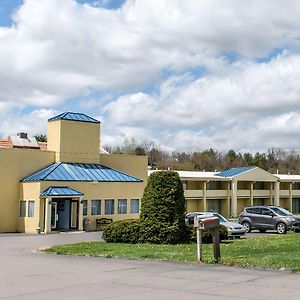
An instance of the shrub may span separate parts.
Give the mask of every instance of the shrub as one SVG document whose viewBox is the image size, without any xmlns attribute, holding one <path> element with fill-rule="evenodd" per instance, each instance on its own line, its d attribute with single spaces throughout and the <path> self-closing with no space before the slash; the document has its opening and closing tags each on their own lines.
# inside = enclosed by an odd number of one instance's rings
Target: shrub
<svg viewBox="0 0 300 300">
<path fill-rule="evenodd" d="M 134 244 L 139 242 L 140 232 L 140 220 L 124 220 L 120 221 L 114 222 L 108 225 L 104 228 L 103 237 L 103 238 L 106 242 L 125 243 L 130 243 Z"/>
<path fill-rule="evenodd" d="M 151 174 L 144 192 L 141 203 L 141 222 L 140 241 L 150 243 L 167 243 L 171 244 L 189 241 L 189 232 L 184 222 L 185 216 L 185 201 L 182 183 L 177 172 L 171 171 L 159 171 Z"/>
<path fill-rule="evenodd" d="M 202 237 L 202 242 L 205 243 L 212 243 L 212 236 L 209 230 L 203 230 Z M 220 235 L 220 241 L 229 239 L 228 238 L 228 233 L 227 228 L 223 225 L 219 225 L 220 232 L 219 237 Z M 191 233 L 191 241 L 193 242 L 197 242 L 196 228 L 192 227 L 190 227 Z"/>
</svg>

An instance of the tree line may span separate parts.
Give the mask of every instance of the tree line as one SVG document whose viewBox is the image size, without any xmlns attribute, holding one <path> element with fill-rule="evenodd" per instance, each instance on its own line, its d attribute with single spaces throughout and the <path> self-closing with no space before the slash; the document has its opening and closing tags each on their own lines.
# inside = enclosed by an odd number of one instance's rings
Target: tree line
<svg viewBox="0 0 300 300">
<path fill-rule="evenodd" d="M 243 153 L 232 150 L 223 152 L 210 148 L 202 151 L 182 152 L 170 152 L 162 150 L 158 144 L 152 141 L 146 141 L 139 144 L 134 138 L 128 139 L 126 138 L 122 145 L 112 147 L 104 146 L 105 150 L 112 154 L 116 153 L 121 154 L 147 155 L 149 166 L 154 169 L 160 169 L 164 170 L 168 169 L 179 170 L 219 171 L 231 168 L 250 166 L 256 166 L 266 170 L 272 173 L 293 174 L 300 174 L 300 155 L 298 151 L 292 150 L 286 150 L 279 148 L 273 148 L 269 149 L 265 152 L 259 152 L 253 153 L 247 152 Z"/>
</svg>

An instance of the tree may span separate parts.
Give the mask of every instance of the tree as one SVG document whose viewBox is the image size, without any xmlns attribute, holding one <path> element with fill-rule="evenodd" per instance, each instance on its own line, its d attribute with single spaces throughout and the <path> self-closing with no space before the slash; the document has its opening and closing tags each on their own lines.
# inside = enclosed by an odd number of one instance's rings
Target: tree
<svg viewBox="0 0 300 300">
<path fill-rule="evenodd" d="M 244 153 L 243 158 L 247 166 L 252 166 L 253 164 L 253 155 L 251 153 L 247 152 L 248 153 Z"/>
<path fill-rule="evenodd" d="M 181 181 L 177 172 L 171 171 L 159 171 L 151 174 L 150 176 L 141 201 L 141 212 L 140 216 L 141 222 L 141 241 L 151 243 L 171 243 L 171 244 L 183 242 L 189 240 L 189 236 L 187 228 L 184 221 L 185 217 L 185 201 L 183 189 Z"/>
<path fill-rule="evenodd" d="M 47 136 L 43 134 L 38 134 L 34 135 L 34 136 L 38 142 L 47 142 Z"/>
</svg>

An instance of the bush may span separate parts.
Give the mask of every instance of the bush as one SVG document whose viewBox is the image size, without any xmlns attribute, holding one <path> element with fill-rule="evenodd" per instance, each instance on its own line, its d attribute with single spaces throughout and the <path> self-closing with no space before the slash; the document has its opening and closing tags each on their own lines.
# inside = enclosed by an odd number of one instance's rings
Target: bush
<svg viewBox="0 0 300 300">
<path fill-rule="evenodd" d="M 177 172 L 171 171 L 159 171 L 151 174 L 144 192 L 141 203 L 141 235 L 140 240 L 141 242 L 154 243 L 158 244 L 163 243 L 174 244 L 189 241 L 189 232 L 184 222 L 185 216 L 185 201 L 182 183 Z"/>
<path fill-rule="evenodd" d="M 104 228 L 103 237 L 103 238 L 106 242 L 123 243 L 130 243 L 134 244 L 139 242 L 141 225 L 140 227 L 140 220 L 124 220 L 120 221 L 114 222 L 108 225 Z"/>
<path fill-rule="evenodd" d="M 212 236 L 209 230 L 203 230 L 202 237 L 202 242 L 205 243 L 212 243 Z M 223 225 L 219 225 L 220 232 L 219 237 L 220 235 L 220 241 L 229 239 L 228 238 L 228 233 L 227 228 Z M 191 241 L 193 242 L 197 242 L 196 228 L 192 227 L 190 227 L 191 233 Z"/>
</svg>

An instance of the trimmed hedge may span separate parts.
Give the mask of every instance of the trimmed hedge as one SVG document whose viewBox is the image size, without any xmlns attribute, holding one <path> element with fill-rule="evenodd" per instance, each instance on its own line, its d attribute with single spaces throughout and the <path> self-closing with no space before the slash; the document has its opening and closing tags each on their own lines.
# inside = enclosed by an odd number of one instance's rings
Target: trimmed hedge
<svg viewBox="0 0 300 300">
<path fill-rule="evenodd" d="M 140 232 L 141 228 L 140 224 L 140 220 L 124 220 L 120 221 L 117 221 L 112 223 L 108 225 L 104 228 L 103 237 L 104 240 L 109 243 L 130 243 L 134 244 L 139 242 L 140 236 Z"/>
<path fill-rule="evenodd" d="M 130 243 L 134 244 L 143 242 L 144 238 L 144 235 L 152 235 L 151 243 L 157 244 L 161 243 L 161 236 L 166 237 L 173 230 L 169 227 L 167 230 L 158 226 L 150 226 L 146 232 L 141 231 L 141 220 L 123 220 L 121 221 L 114 222 L 104 227 L 103 238 L 106 242 L 113 243 Z M 203 230 L 202 241 L 204 243 L 212 243 L 212 237 L 209 230 Z M 220 241 L 228 239 L 228 233 L 226 228 L 224 225 L 220 225 Z M 196 228 L 192 227 L 189 227 L 189 234 L 187 235 L 191 237 L 191 242 L 197 242 L 196 233 Z M 174 239 L 172 236 L 171 240 L 168 239 L 164 240 L 164 243 L 171 243 Z M 176 230 L 174 230 L 174 234 L 176 234 Z"/>
</svg>

